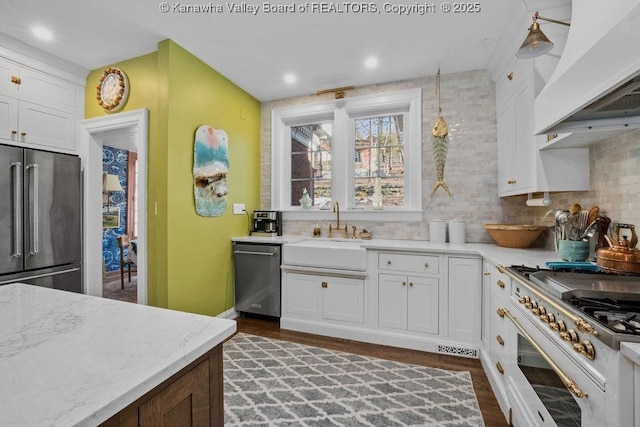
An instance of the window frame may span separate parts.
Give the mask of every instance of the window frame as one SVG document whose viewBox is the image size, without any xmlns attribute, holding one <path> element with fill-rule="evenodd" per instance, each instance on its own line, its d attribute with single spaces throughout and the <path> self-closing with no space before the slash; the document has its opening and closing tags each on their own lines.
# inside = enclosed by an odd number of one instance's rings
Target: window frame
<svg viewBox="0 0 640 427">
<path fill-rule="evenodd" d="M 321 210 L 316 207 L 306 210 L 290 205 L 291 195 L 291 127 L 331 120 L 333 129 L 332 158 L 332 200 L 340 204 L 341 217 L 348 220 L 403 221 L 422 221 L 422 89 L 414 89 L 325 101 L 316 103 L 276 108 L 272 109 L 271 162 L 271 209 L 282 211 L 285 220 L 320 220 L 332 218 L 334 215 L 331 210 Z M 405 196 L 405 205 L 401 207 L 386 207 L 381 210 L 354 208 L 353 204 L 355 187 L 355 165 L 353 153 L 355 152 L 355 119 L 371 116 L 387 115 L 404 113 L 404 118 Z M 337 185 L 340 181 L 345 184 Z"/>
</svg>

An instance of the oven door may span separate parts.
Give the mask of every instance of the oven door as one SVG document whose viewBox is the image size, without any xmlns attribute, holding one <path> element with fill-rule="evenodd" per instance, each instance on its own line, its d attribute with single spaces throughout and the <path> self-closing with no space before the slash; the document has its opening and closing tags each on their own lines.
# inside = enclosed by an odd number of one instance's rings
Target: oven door
<svg viewBox="0 0 640 427">
<path fill-rule="evenodd" d="M 560 347 L 522 313 L 517 305 L 512 302 L 510 308 L 505 308 L 504 316 L 509 318 L 508 327 L 509 344 L 507 362 L 507 393 L 512 409 L 513 426 L 599 426 L 606 425 L 604 418 L 605 410 L 604 392 Z"/>
</svg>

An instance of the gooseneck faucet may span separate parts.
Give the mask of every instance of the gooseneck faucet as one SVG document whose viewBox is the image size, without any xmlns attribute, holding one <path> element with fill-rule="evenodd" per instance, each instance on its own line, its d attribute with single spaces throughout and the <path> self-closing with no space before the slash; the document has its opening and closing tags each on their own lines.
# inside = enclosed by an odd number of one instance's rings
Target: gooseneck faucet
<svg viewBox="0 0 640 427">
<path fill-rule="evenodd" d="M 336 213 L 337 227 L 337 229 L 340 229 L 340 218 L 339 203 L 336 201 L 333 206 L 333 212 Z"/>
</svg>

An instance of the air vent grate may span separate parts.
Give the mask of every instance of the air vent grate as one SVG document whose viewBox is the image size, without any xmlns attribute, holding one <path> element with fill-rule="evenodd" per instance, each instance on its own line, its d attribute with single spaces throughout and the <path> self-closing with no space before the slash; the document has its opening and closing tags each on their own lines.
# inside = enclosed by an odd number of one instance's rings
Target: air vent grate
<svg viewBox="0 0 640 427">
<path fill-rule="evenodd" d="M 623 96 L 616 100 L 604 106 L 598 110 L 603 112 L 612 111 L 624 111 L 630 113 L 640 108 L 640 91 L 635 91 L 627 95 Z"/>
<path fill-rule="evenodd" d="M 438 345 L 438 352 L 441 353 L 451 354 L 461 356 L 478 358 L 478 353 L 477 349 L 467 348 L 454 346 L 444 345 Z"/>
</svg>

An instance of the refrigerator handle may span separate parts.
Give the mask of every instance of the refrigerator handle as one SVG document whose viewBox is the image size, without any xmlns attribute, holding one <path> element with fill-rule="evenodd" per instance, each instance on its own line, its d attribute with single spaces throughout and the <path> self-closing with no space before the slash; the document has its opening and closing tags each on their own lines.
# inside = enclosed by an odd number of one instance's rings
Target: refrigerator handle
<svg viewBox="0 0 640 427">
<path fill-rule="evenodd" d="M 39 253 L 38 224 L 39 211 L 38 202 L 38 164 L 31 164 L 26 167 L 26 170 L 33 169 L 33 175 L 30 181 L 30 190 L 32 202 L 30 216 L 31 218 L 30 225 L 32 229 L 30 233 L 31 241 L 29 255 L 35 255 Z"/>
<path fill-rule="evenodd" d="M 22 243 L 21 239 L 22 233 L 22 209 L 21 196 L 22 192 L 21 188 L 22 166 L 22 162 L 13 162 L 10 166 L 14 171 L 14 196 L 13 211 L 14 219 L 13 217 L 14 227 L 14 246 L 13 253 L 10 255 L 14 258 L 20 258 L 22 255 L 21 251 L 22 247 Z"/>
</svg>

